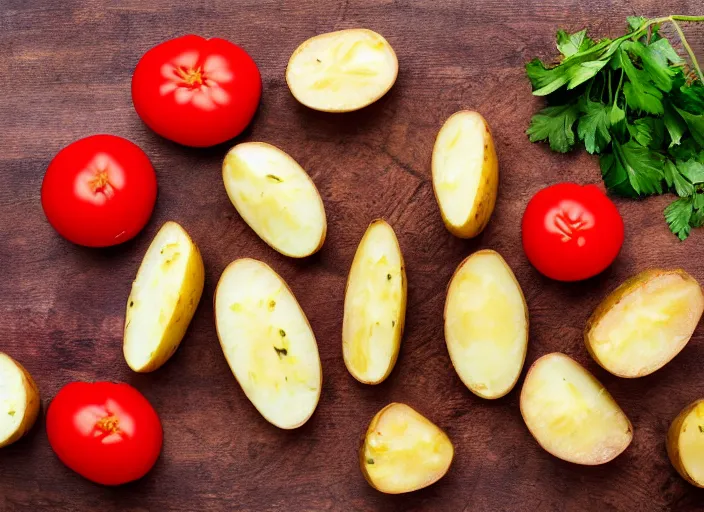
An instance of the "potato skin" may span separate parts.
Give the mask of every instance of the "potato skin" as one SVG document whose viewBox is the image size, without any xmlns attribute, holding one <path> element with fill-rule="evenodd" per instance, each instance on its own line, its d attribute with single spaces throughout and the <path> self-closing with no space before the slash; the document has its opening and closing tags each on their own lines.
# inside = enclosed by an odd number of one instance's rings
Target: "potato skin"
<svg viewBox="0 0 704 512">
<path fill-rule="evenodd" d="M 380 489 L 375 485 L 366 468 L 366 461 L 364 453 L 367 439 L 370 433 L 371 433 L 375 430 L 380 419 L 387 410 L 400 404 L 396 402 L 392 402 L 380 410 L 372 419 L 364 435 L 359 451 L 359 462 L 361 471 L 365 479 L 369 484 L 372 487 L 378 491 L 387 494 L 403 494 L 406 492 L 412 492 L 414 491 L 396 492 L 391 492 Z M 445 472 L 437 477 L 433 482 L 427 484 L 427 487 L 443 478 L 451 466 L 454 459 L 454 444 L 453 449 L 452 458 Z M 449 439 L 445 431 L 436 426 Z"/>
<path fill-rule="evenodd" d="M 360 110 L 374 103 L 383 97 L 393 86 L 397 80 L 399 67 L 397 55 L 389 42 L 380 34 L 368 29 L 356 28 L 346 29 L 316 35 L 306 40 L 297 47 L 292 54 L 287 64 L 285 75 L 287 85 L 291 93 L 297 101 L 309 108 L 317 111 L 329 113 L 345 113 Z M 314 39 L 328 36 L 332 34 L 341 34 L 347 32 L 361 32 L 370 33 L 380 38 L 385 42 L 394 58 L 394 75 L 389 87 L 382 92 L 366 104 L 360 107 L 345 109 L 336 109 L 332 108 L 328 109 L 313 106 L 303 102 L 295 93 L 295 86 L 292 86 L 290 72 L 292 64 L 296 57 L 305 50 L 308 44 Z"/>
<path fill-rule="evenodd" d="M 688 474 L 682 462 L 679 447 L 679 439 L 684 421 L 689 414 L 700 404 L 704 401 L 704 399 L 699 399 L 688 405 L 678 414 L 669 427 L 666 439 L 666 447 L 669 458 L 675 470 L 679 473 L 681 477 L 691 484 L 697 487 L 704 488 L 704 482 L 697 482 Z"/>
<path fill-rule="evenodd" d="M 40 395 L 38 386 L 28 371 L 18 362 L 4 352 L 0 352 L 0 357 L 7 357 L 10 361 L 16 365 L 21 372 L 23 377 L 23 385 L 26 395 L 25 414 L 16 431 L 4 441 L 0 441 L 0 448 L 7 446 L 15 442 L 24 436 L 33 426 L 37 420 L 40 408 Z"/>
<path fill-rule="evenodd" d="M 198 306 L 204 287 L 205 272 L 203 260 L 199 249 L 188 233 L 179 226 L 187 236 L 193 249 L 189 257 L 186 269 L 186 276 L 179 292 L 179 300 L 172 316 L 163 332 L 162 338 L 151 361 L 141 369 L 132 368 L 132 370 L 142 374 L 154 371 L 161 367 L 177 350 L 188 328 Z M 127 303 L 127 313 L 125 317 L 125 329 L 131 318 L 131 309 L 129 305 L 133 294 L 130 294 Z"/>
<path fill-rule="evenodd" d="M 471 211 L 464 223 L 460 226 L 453 225 L 446 217 L 441 207 L 439 208 L 444 223 L 449 232 L 460 238 L 474 238 L 484 230 L 488 223 L 495 207 L 498 192 L 499 174 L 498 156 L 496 152 L 492 134 L 488 123 L 480 113 L 473 111 L 463 110 L 455 113 L 446 120 L 443 127 L 455 116 L 471 114 L 479 116 L 483 122 L 485 128 L 484 141 L 484 162 L 479 185 L 475 202 Z M 431 165 L 432 169 L 436 168 L 437 152 L 434 147 Z M 439 195 L 433 181 L 433 188 L 436 201 L 440 206 Z"/>
<path fill-rule="evenodd" d="M 397 240 L 396 240 L 401 262 L 402 298 L 400 309 L 400 317 L 398 320 L 397 336 L 395 342 L 395 351 L 388 368 L 382 378 L 376 381 L 366 381 L 358 377 L 350 368 L 347 359 L 343 356 L 343 361 L 349 373 L 360 383 L 372 385 L 379 384 L 388 378 L 388 377 L 393 370 L 397 361 L 399 354 L 401 341 L 404 333 L 407 301 L 407 279 L 403 254 Z M 366 231 L 358 247 L 363 244 L 367 235 L 372 227 L 380 222 L 386 224 L 385 219 L 379 218 L 372 221 Z M 346 297 L 350 283 L 351 269 L 346 283 L 344 296 Z M 351 268 L 355 267 L 356 253 Z"/>
<path fill-rule="evenodd" d="M 632 441 L 633 437 L 633 427 L 630 420 L 612 396 L 595 376 L 575 360 L 564 354 L 558 352 L 554 352 L 542 356 L 533 363 L 526 374 L 524 381 L 524 389 L 521 390 L 521 394 L 519 400 L 519 406 L 521 415 L 525 425 L 529 426 L 524 411 L 524 405 L 525 401 L 524 396 L 525 383 L 540 361 L 546 358 L 557 356 L 569 358 L 575 364 L 580 367 L 590 376 L 592 380 L 597 382 L 604 392 L 603 394 L 611 400 L 621 412 L 627 421 L 630 438 L 628 443 L 621 452 L 616 453 L 608 459 L 602 461 L 592 462 L 582 462 L 566 461 L 576 464 L 591 466 L 605 464 L 613 460 L 624 452 L 628 447 Z M 529 430 L 532 436 L 543 450 L 555 457 L 562 460 L 566 460 L 551 451 L 541 443 L 539 439 Z"/>
<path fill-rule="evenodd" d="M 607 371 L 619 377 L 626 378 L 638 378 L 647 374 L 630 375 L 626 375 L 615 373 L 610 369 L 601 361 L 592 347 L 591 336 L 591 332 L 594 327 L 608 311 L 625 297 L 654 278 L 664 275 L 671 274 L 675 274 L 681 277 L 686 281 L 693 282 L 700 286 L 698 282 L 689 274 L 685 270 L 681 269 L 664 270 L 655 269 L 647 269 L 626 280 L 606 297 L 597 307 L 587 321 L 584 332 L 584 340 L 586 348 L 588 352 L 597 364 Z M 675 357 L 680 352 L 677 352 L 667 361 L 659 368 L 661 368 Z"/>
<path fill-rule="evenodd" d="M 218 289 L 222 281 L 222 276 L 232 267 L 239 262 L 246 260 L 255 261 L 268 267 L 278 278 L 295 300 L 298 305 L 299 309 L 312 333 L 313 331 L 309 321 L 295 295 L 285 280 L 274 270 L 265 263 L 259 260 L 252 258 L 240 258 L 233 261 L 224 269 L 218 282 L 213 297 L 213 311 L 216 333 L 223 355 L 225 352 L 226 348 L 219 334 L 216 304 L 215 303 L 218 293 Z M 306 423 L 315 412 L 320 399 L 323 385 L 323 380 L 322 363 L 318 352 L 318 357 L 320 372 L 320 386 L 316 401 L 316 406 L 308 417 L 303 420 L 298 424 L 284 428 L 278 425 L 273 425 L 284 430 L 292 430 L 300 427 Z M 254 406 L 257 411 L 267 422 L 271 423 L 262 413 L 254 402 L 247 397 L 248 401 Z M 230 367 L 232 373 L 244 393 L 244 388 Z"/>
<path fill-rule="evenodd" d="M 508 264 L 498 252 L 491 249 L 483 249 L 473 253 L 462 261 L 455 270 L 448 283 L 445 304 L 443 314 L 443 322 L 446 326 L 447 311 L 449 300 L 448 301 L 451 284 L 459 272 L 469 259 L 477 255 L 486 254 L 497 256 L 500 261 L 507 269 L 520 293 L 524 307 L 526 323 L 526 341 L 529 337 L 530 327 L 528 306 L 523 291 L 512 270 Z M 472 393 L 481 398 L 491 400 L 502 398 L 512 391 L 519 379 L 522 372 L 522 369 L 516 376 L 514 381 L 504 394 L 493 396 L 488 396 L 481 394 L 466 384 L 465 385 Z M 528 343 L 527 342 L 522 356 L 521 369 L 524 367 L 527 351 Z M 456 373 L 464 383 L 451 358 L 450 358 Z M 446 341 L 448 337 L 446 330 L 444 334 Z"/>
</svg>

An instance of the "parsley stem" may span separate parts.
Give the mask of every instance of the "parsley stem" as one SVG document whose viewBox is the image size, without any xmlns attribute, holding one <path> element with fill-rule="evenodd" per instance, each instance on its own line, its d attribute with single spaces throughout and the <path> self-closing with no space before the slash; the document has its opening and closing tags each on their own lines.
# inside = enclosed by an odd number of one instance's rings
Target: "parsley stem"
<svg viewBox="0 0 704 512">
<path fill-rule="evenodd" d="M 685 35 L 680 26 L 675 19 L 674 15 L 671 20 L 671 21 L 679 35 L 680 39 L 688 54 L 691 60 L 693 66 L 696 70 L 700 81 L 704 84 L 704 75 L 699 65 L 695 54 L 690 46 L 687 41 Z M 704 21 L 704 17 L 701 17 L 702 21 Z"/>
</svg>

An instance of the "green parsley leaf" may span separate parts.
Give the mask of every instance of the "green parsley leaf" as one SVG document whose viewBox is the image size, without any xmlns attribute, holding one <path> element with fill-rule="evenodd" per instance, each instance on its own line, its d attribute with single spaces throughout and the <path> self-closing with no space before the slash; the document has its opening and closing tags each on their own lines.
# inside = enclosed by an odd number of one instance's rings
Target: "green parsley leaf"
<svg viewBox="0 0 704 512">
<path fill-rule="evenodd" d="M 630 33 L 634 32 L 642 26 L 647 20 L 644 16 L 628 16 L 627 19 L 628 28 L 628 32 Z"/>
<path fill-rule="evenodd" d="M 661 100 L 663 97 L 662 92 L 651 83 L 648 74 L 634 66 L 626 51 L 620 50 L 617 55 L 619 64 L 626 74 L 629 80 L 623 87 L 624 93 L 628 106 L 637 111 L 642 111 L 653 114 L 663 114 L 664 108 Z"/>
<path fill-rule="evenodd" d="M 584 114 L 579 118 L 578 127 L 578 135 L 580 140 L 584 141 L 586 150 L 591 154 L 603 152 L 611 141 L 611 135 L 609 131 L 611 124 L 610 120 L 611 108 L 600 102 L 594 102 L 585 97 L 580 99 L 580 111 Z"/>
<path fill-rule="evenodd" d="M 668 66 L 667 58 L 663 58 L 662 54 L 657 51 L 657 46 L 654 51 L 651 46 L 646 46 L 640 42 L 636 41 L 627 41 L 622 44 L 622 49 L 638 57 L 645 72 L 656 87 L 665 92 L 669 92 L 672 88 L 675 71 Z"/>
<path fill-rule="evenodd" d="M 586 36 L 586 29 L 585 29 L 573 34 L 568 34 L 563 30 L 559 30 L 557 33 L 557 47 L 561 54 L 566 57 L 569 57 L 579 52 L 586 50 L 595 44 L 593 40 Z"/>
<path fill-rule="evenodd" d="M 685 137 L 679 145 L 668 148 L 668 152 L 675 160 L 688 160 L 693 159 L 702 163 L 704 163 L 704 150 L 698 146 L 694 139 L 690 137 Z"/>
<path fill-rule="evenodd" d="M 678 199 L 665 208 L 664 215 L 670 229 L 680 240 L 685 240 L 689 235 L 691 227 L 690 225 L 690 221 L 692 217 L 692 199 L 689 197 Z"/>
<path fill-rule="evenodd" d="M 669 159 L 664 162 L 663 169 L 663 173 L 668 187 L 674 187 L 678 196 L 683 197 L 687 197 L 694 193 L 694 187 L 681 173 L 677 166 Z"/>
<path fill-rule="evenodd" d="M 661 155 L 633 141 L 623 144 L 614 141 L 612 145 L 616 163 L 614 165 L 619 166 L 623 169 L 633 190 L 639 195 L 662 194 L 662 188 L 663 172 L 662 168 L 663 164 Z"/>
<path fill-rule="evenodd" d="M 694 210 L 690 219 L 690 226 L 696 228 L 702 227 L 704 224 L 704 209 Z"/>
<path fill-rule="evenodd" d="M 682 118 L 674 109 L 669 102 L 664 102 L 664 112 L 663 121 L 670 137 L 670 142 L 669 147 L 670 147 L 680 144 L 681 138 L 687 130 L 687 126 Z"/>
<path fill-rule="evenodd" d="M 704 163 L 699 162 L 694 159 L 692 159 L 685 161 L 677 161 L 677 170 L 692 183 L 697 184 L 704 183 Z"/>
<path fill-rule="evenodd" d="M 645 118 L 636 119 L 633 123 L 628 125 L 628 130 L 631 135 L 640 145 L 648 147 L 652 149 L 658 149 L 662 146 L 664 137 L 664 123 L 662 119 L 651 117 L 643 117 Z"/>
<path fill-rule="evenodd" d="M 694 194 L 693 197 L 693 207 L 696 209 L 704 209 L 704 192 L 700 190 L 700 191 Z"/>
<path fill-rule="evenodd" d="M 577 104 L 566 104 L 566 105 L 546 107 L 533 117 L 526 133 L 529 135 L 531 142 L 549 140 L 550 146 L 554 151 L 565 153 L 569 151 L 574 146 L 575 140 L 575 135 L 573 130 L 573 126 L 577 119 L 579 114 L 579 108 Z"/>
<path fill-rule="evenodd" d="M 652 39 L 650 44 L 645 48 L 650 57 L 657 61 L 661 65 L 666 66 L 669 62 L 678 66 L 685 63 L 684 59 L 679 56 L 667 39 L 660 38 L 653 42 Z M 670 73 L 673 77 L 677 75 L 677 71 L 671 68 Z"/>
<path fill-rule="evenodd" d="M 680 67 L 677 72 L 674 79 L 673 100 L 676 106 L 693 114 L 704 114 L 704 86 L 701 81 L 690 82 Z"/>
<path fill-rule="evenodd" d="M 700 146 L 704 146 L 704 115 L 695 115 L 676 107 L 675 108 L 682 117 L 686 123 L 694 139 Z"/>
</svg>

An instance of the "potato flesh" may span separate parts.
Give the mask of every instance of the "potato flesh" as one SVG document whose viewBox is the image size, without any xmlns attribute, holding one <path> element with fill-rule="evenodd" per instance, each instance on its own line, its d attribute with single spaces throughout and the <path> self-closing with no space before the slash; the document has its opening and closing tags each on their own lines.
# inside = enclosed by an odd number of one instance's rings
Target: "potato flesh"
<svg viewBox="0 0 704 512">
<path fill-rule="evenodd" d="M 683 279 L 679 274 L 667 273 L 654 278 L 625 296 L 606 313 L 592 328 L 589 334 L 592 349 L 602 365 L 608 370 L 618 375 L 629 376 L 638 376 L 650 374 L 665 364 L 682 349 L 691 336 L 701 316 L 704 305 L 701 289 L 696 282 Z"/>
<path fill-rule="evenodd" d="M 322 384 L 321 368 L 316 340 L 305 316 L 292 293 L 278 275 L 265 264 L 255 260 L 244 259 L 236 262 L 226 269 L 217 288 L 215 306 L 218 334 L 228 363 L 248 398 L 268 421 L 281 428 L 294 428 L 304 423 L 312 414 L 317 404 Z"/>
<path fill-rule="evenodd" d="M 485 162 L 485 141 L 487 130 L 483 118 L 475 112 L 460 112 L 449 118 L 438 134 L 433 153 L 433 182 L 438 198 L 439 205 L 446 219 L 454 226 L 463 226 L 468 220 L 476 201 Z"/>
<path fill-rule="evenodd" d="M 245 221 L 264 241 L 283 254 L 295 257 L 309 256 L 321 246 L 326 230 L 326 221 L 324 208 L 319 193 L 307 174 L 291 157 L 276 147 L 261 143 L 244 143 L 233 148 L 226 156 L 223 169 L 223 176 L 227 192 L 232 202 Z"/>
<path fill-rule="evenodd" d="M 0 442 L 4 441 L 14 434 L 20 426 L 24 417 L 25 413 L 27 398 L 24 383 L 24 378 L 22 372 L 12 360 L 3 354 L 0 354 Z"/>
<path fill-rule="evenodd" d="M 389 43 L 380 35 L 367 29 L 346 30 L 319 35 L 304 42 L 293 54 L 287 70 L 287 79 L 293 94 L 301 103 L 312 108 L 325 111 L 349 111 L 361 108 L 375 101 L 388 91 L 395 81 L 398 69 L 398 61 Z"/>
<path fill-rule="evenodd" d="M 633 437 L 630 422 L 602 385 L 586 370 L 564 354 L 550 354 L 537 361 L 526 378 L 521 397 L 521 411 L 529 429 L 538 442 L 549 452 L 562 459 L 580 464 L 600 464 L 610 460 L 622 452 L 628 445 Z"/>
<path fill-rule="evenodd" d="M 488 398 L 503 396 L 513 387 L 522 369 L 527 347 L 527 323 L 526 308 L 521 290 L 512 273 L 500 256 L 492 252 L 479 252 L 468 258 L 452 279 L 449 289 L 445 314 L 445 337 L 452 362 L 461 379 L 471 390 L 480 396 Z"/>
<path fill-rule="evenodd" d="M 682 425 L 679 438 L 679 452 L 681 461 L 684 468 L 687 473 L 693 480 L 701 485 L 704 485 L 704 403 L 699 403 L 687 416 Z"/>
<path fill-rule="evenodd" d="M 393 230 L 386 222 L 376 222 L 369 227 L 358 249 L 351 269 L 346 293 L 343 323 L 343 352 L 345 363 L 354 377 L 363 382 L 378 383 L 387 375 L 390 365 L 395 361 L 399 348 L 399 339 L 405 315 L 405 294 L 402 256 Z"/>
<path fill-rule="evenodd" d="M 189 267 L 189 261 L 195 249 L 187 233 L 177 223 L 169 222 L 160 229 L 146 253 L 135 280 L 128 301 L 124 339 L 124 354 L 129 366 L 136 371 L 140 371 L 152 361 L 163 339 L 167 327 L 174 328 L 172 321 L 181 300 L 191 300 L 195 302 L 192 308 L 193 312 L 200 297 L 200 291 L 191 297 L 181 296 Z M 191 318 L 182 318 L 184 333 Z"/>
<path fill-rule="evenodd" d="M 408 492 L 425 487 L 435 482 L 447 472 L 453 457 L 453 446 L 446 434 L 426 418 L 405 404 L 393 404 L 382 412 L 373 431 L 367 433 L 363 454 L 366 471 L 374 486 L 383 492 L 394 493 Z"/>
</svg>

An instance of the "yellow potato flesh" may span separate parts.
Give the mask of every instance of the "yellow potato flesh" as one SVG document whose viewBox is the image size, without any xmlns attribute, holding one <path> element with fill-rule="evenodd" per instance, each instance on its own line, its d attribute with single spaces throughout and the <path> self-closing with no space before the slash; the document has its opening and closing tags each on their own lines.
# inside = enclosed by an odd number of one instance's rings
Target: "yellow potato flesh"
<svg viewBox="0 0 704 512">
<path fill-rule="evenodd" d="M 307 421 L 317 406 L 322 384 L 322 373 L 316 340 L 305 315 L 284 281 L 267 265 L 257 260 L 241 259 L 234 262 L 225 269 L 218 284 L 215 296 L 215 311 L 218 336 L 228 364 L 248 398 L 267 420 L 278 427 L 286 429 L 296 428 Z"/>
<path fill-rule="evenodd" d="M 617 375 L 627 377 L 638 377 L 652 373 L 663 366 L 682 350 L 690 338 L 704 310 L 704 297 L 700 286 L 692 279 L 684 279 L 679 273 L 662 273 L 636 287 L 623 297 L 595 322 L 587 333 L 588 343 L 598 362 L 607 370 Z"/>
<path fill-rule="evenodd" d="M 632 440 L 632 427 L 626 416 L 607 391 L 586 369 L 564 354 L 554 353 L 544 356 L 534 363 L 526 378 L 520 398 L 521 412 L 529 430 L 543 448 L 555 456 L 570 462 L 587 465 L 601 464 L 610 461 L 625 450 Z"/>
<path fill-rule="evenodd" d="M 246 223 L 268 244 L 282 254 L 293 257 L 303 257 L 311 255 L 322 246 L 327 228 L 325 210 L 317 189 L 306 172 L 286 153 L 273 146 L 263 143 L 242 143 L 229 150 L 223 165 L 223 178 L 229 198 Z"/>
<path fill-rule="evenodd" d="M 123 352 L 127 363 L 135 372 L 153 371 L 167 361 L 179 346 L 198 305 L 204 287 L 204 269 L 200 252 L 182 227 L 174 222 L 167 222 L 156 235 L 145 255 L 134 282 L 128 300 L 125 324 Z"/>
<path fill-rule="evenodd" d="M 367 29 L 352 29 L 318 35 L 304 42 L 294 52 L 287 67 L 286 78 L 290 89 L 295 98 L 303 104 L 317 110 L 332 112 L 347 112 L 362 108 L 376 101 L 390 89 L 396 80 L 398 69 L 398 61 L 392 47 L 381 35 Z"/>
<path fill-rule="evenodd" d="M 394 403 L 386 407 L 375 416 L 367 433 L 360 457 L 364 475 L 373 487 L 382 492 L 393 494 L 409 492 L 429 486 L 444 476 L 452 462 L 454 451 L 451 441 L 441 429 L 406 404 Z"/>
<path fill-rule="evenodd" d="M 12 359 L 3 354 L 0 354 L 0 445 L 15 434 L 20 427 L 24 417 L 27 403 L 27 398 L 24 383 L 23 371 L 16 365 Z"/>
<path fill-rule="evenodd" d="M 445 313 L 445 337 L 452 363 L 461 379 L 469 389 L 479 396 L 486 398 L 497 398 L 509 392 L 518 380 L 526 355 L 528 336 L 528 323 L 527 310 L 521 289 L 509 267 L 500 255 L 493 251 L 479 251 L 468 258 L 461 264 L 452 279 L 448 291 Z"/>
<path fill-rule="evenodd" d="M 699 403 L 686 417 L 683 421 L 678 440 L 679 448 L 679 456 L 685 471 L 699 486 L 704 486 L 704 403 Z"/>
<path fill-rule="evenodd" d="M 494 208 L 498 184 L 498 162 L 491 135 L 483 117 L 476 112 L 462 111 L 450 117 L 442 127 L 437 137 L 433 151 L 432 168 L 433 185 L 442 216 L 451 232 L 458 236 L 467 237 L 475 236 L 484 228 Z"/>
<path fill-rule="evenodd" d="M 348 370 L 358 381 L 375 384 L 384 380 L 393 368 L 398 354 L 405 316 L 406 294 L 406 282 L 402 256 L 395 233 L 386 222 L 379 220 L 370 225 L 357 250 L 351 269 L 346 290 L 343 323 L 343 357 Z"/>
</svg>

